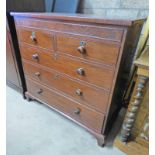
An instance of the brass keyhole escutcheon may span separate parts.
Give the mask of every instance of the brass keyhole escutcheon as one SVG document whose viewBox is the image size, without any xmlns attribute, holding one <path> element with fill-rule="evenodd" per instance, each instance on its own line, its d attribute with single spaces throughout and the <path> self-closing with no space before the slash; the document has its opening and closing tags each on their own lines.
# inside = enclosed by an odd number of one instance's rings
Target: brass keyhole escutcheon
<svg viewBox="0 0 155 155">
<path fill-rule="evenodd" d="M 53 77 L 54 80 L 58 80 L 60 76 L 57 74 L 56 73 Z"/>
<path fill-rule="evenodd" d="M 86 42 L 84 41 L 80 41 L 80 46 L 86 46 Z"/>
<path fill-rule="evenodd" d="M 54 53 L 53 57 L 54 55 L 54 60 L 58 60 L 59 56 L 59 54 L 58 53 Z"/>
</svg>

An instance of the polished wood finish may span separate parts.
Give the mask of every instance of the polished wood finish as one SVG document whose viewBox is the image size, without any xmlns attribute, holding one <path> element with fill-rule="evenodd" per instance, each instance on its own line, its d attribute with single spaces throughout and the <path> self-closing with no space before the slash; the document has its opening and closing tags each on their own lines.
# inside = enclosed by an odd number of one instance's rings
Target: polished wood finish
<svg viewBox="0 0 155 155">
<path fill-rule="evenodd" d="M 61 74 L 61 73 L 54 70 L 48 70 L 47 68 L 32 64 L 24 60 L 23 63 L 24 70 L 26 75 L 31 78 L 39 82 L 43 83 L 52 88 L 57 88 L 55 89 L 59 90 L 67 95 L 76 99 L 80 101 L 79 102 L 87 105 L 92 107 L 98 111 L 102 112 L 100 113 L 105 113 L 107 108 L 107 104 L 109 95 L 105 90 L 103 90 L 96 88 L 90 86 L 78 81 L 72 79 L 67 76 Z"/>
<path fill-rule="evenodd" d="M 16 59 L 14 52 L 14 47 L 13 49 L 12 41 L 9 28 L 7 24 L 6 31 L 6 81 L 8 85 L 16 89 L 17 91 L 22 92 L 21 79 L 20 81 L 19 71 L 17 66 Z"/>
<path fill-rule="evenodd" d="M 43 26 L 46 29 L 50 29 L 50 30 L 55 32 L 56 33 L 62 32 L 65 33 L 73 34 L 78 36 L 79 35 L 84 36 L 89 36 L 107 41 L 113 41 L 118 42 L 118 43 L 122 41 L 123 31 L 123 29 L 119 27 L 114 27 L 109 25 L 109 26 L 91 25 L 87 23 L 79 24 L 81 23 L 73 23 L 72 21 L 69 23 L 65 21 L 63 21 L 63 23 L 56 20 L 46 20 L 46 22 L 43 21 L 45 20 L 40 20 L 32 18 L 26 18 L 26 19 L 22 17 L 22 19 L 17 17 L 16 20 L 17 27 L 24 26 L 32 28 L 38 28 L 42 29 Z"/>
<path fill-rule="evenodd" d="M 112 115 L 120 108 L 121 102 L 122 92 L 117 89 L 127 82 L 122 80 L 120 75 L 123 75 L 125 61 L 127 60 L 127 52 L 134 52 L 134 46 L 130 47 L 132 42 L 135 46 L 142 26 L 143 20 L 131 21 L 133 20 L 122 20 L 98 19 L 84 15 L 47 14 L 16 13 L 12 13 L 15 20 L 23 66 L 26 79 L 27 87 L 26 95 L 28 100 L 32 98 L 40 101 L 48 105 L 79 124 L 83 126 L 97 138 L 99 146 L 105 144 L 105 137 L 107 129 L 111 122 L 111 118 L 117 117 Z M 137 34 L 133 30 L 137 29 Z M 130 72 L 126 69 L 126 74 Z M 135 38 L 131 38 L 134 34 Z M 127 61 L 131 63 L 131 59 Z"/>
<path fill-rule="evenodd" d="M 38 47 L 47 48 L 53 50 L 54 43 L 53 42 L 53 38 L 52 34 L 48 31 L 46 31 L 34 29 L 19 28 L 18 31 L 19 35 L 18 35 L 20 40 L 23 42 L 34 45 Z"/>
<path fill-rule="evenodd" d="M 102 63 L 102 62 L 109 65 L 114 65 L 116 64 L 120 48 L 120 45 L 115 43 L 116 42 L 106 43 L 104 41 L 97 39 L 91 39 L 87 37 L 82 37 L 74 35 L 58 34 L 57 37 L 57 51 L 65 53 L 70 55 L 79 57 L 85 60 L 91 60 Z"/>
<path fill-rule="evenodd" d="M 97 132 L 101 132 L 102 128 L 102 123 L 104 119 L 104 115 L 98 113 L 92 109 L 89 108 L 75 101 L 70 99 L 55 91 L 37 83 L 27 78 L 27 86 L 30 94 L 34 96 L 34 98 L 36 98 L 46 103 L 50 106 L 59 110 L 65 114 L 66 115 L 72 118 L 81 123 L 85 126 Z"/>
<path fill-rule="evenodd" d="M 63 54 L 57 53 L 53 53 L 50 51 L 46 50 L 23 45 L 22 43 L 20 46 L 22 58 L 41 65 L 57 70 L 72 77 L 95 85 L 99 87 L 102 87 L 108 90 L 111 88 L 112 81 L 114 73 L 114 71 L 110 68 L 106 66 L 101 66 L 97 64 L 93 64 L 85 61 L 81 61 L 77 59 Z M 78 71 L 79 68 L 83 68 L 84 72 L 83 74 L 80 74 Z M 32 57 L 36 55 L 38 55 L 38 58 L 34 59 L 34 57 Z"/>
</svg>

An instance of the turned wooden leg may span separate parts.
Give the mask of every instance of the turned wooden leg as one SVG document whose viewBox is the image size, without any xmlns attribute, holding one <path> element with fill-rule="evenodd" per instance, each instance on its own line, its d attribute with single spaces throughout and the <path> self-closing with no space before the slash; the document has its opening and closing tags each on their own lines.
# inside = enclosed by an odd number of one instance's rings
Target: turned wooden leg
<svg viewBox="0 0 155 155">
<path fill-rule="evenodd" d="M 140 105 L 143 98 L 143 91 L 146 84 L 148 80 L 148 78 L 143 76 L 140 76 L 139 74 L 137 81 L 138 79 L 138 82 L 137 87 L 136 87 L 134 92 L 136 92 L 134 96 L 132 96 L 133 100 L 132 99 L 130 104 L 129 105 L 129 109 L 128 107 L 127 113 L 125 117 L 125 119 L 122 126 L 121 135 L 121 141 L 123 142 L 127 142 L 128 139 L 131 133 L 131 130 L 134 124 L 135 118 L 136 118 L 136 114 L 139 108 L 139 104 Z"/>
</svg>

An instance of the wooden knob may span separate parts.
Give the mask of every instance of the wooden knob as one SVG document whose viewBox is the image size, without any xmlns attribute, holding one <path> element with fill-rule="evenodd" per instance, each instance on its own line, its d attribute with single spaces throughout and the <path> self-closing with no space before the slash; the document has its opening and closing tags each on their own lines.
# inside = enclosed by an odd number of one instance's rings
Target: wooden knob
<svg viewBox="0 0 155 155">
<path fill-rule="evenodd" d="M 80 46 L 77 48 L 77 52 L 78 50 L 81 54 L 85 54 L 86 52 L 86 50 L 84 46 Z"/>
<path fill-rule="evenodd" d="M 37 94 L 41 94 L 43 91 L 44 90 L 41 89 L 37 90 Z"/>
<path fill-rule="evenodd" d="M 82 92 L 79 88 L 78 90 L 77 88 L 76 93 L 78 96 L 82 96 L 83 93 Z"/>
<path fill-rule="evenodd" d="M 38 60 L 39 59 L 39 55 L 36 53 L 37 54 L 33 54 L 32 57 L 34 60 Z"/>
<path fill-rule="evenodd" d="M 32 32 L 31 36 L 30 37 L 31 40 L 36 43 L 37 41 L 36 37 L 35 32 Z"/>
<path fill-rule="evenodd" d="M 85 75 L 85 72 L 83 68 L 79 68 L 75 71 L 80 75 Z"/>
<path fill-rule="evenodd" d="M 35 76 L 39 77 L 40 76 L 40 72 L 36 72 L 35 75 Z"/>
<path fill-rule="evenodd" d="M 81 111 L 78 107 L 74 112 L 74 114 L 79 115 Z"/>
<path fill-rule="evenodd" d="M 37 42 L 37 40 L 34 36 L 30 36 L 30 37 L 33 42 Z"/>
</svg>

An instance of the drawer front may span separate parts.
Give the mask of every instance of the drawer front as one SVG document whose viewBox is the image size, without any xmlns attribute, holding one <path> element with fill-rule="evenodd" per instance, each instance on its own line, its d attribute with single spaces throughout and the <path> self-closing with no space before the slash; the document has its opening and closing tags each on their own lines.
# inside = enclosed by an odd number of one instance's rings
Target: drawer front
<svg viewBox="0 0 155 155">
<path fill-rule="evenodd" d="M 17 29 L 19 40 L 20 42 L 24 42 L 38 47 L 46 48 L 52 50 L 54 50 L 54 37 L 51 32 L 42 30 L 32 29 L 20 27 L 17 27 Z"/>
<path fill-rule="evenodd" d="M 36 66 L 26 62 L 23 62 L 24 70 L 24 71 L 27 76 L 32 78 L 39 82 L 41 82 L 45 84 L 49 87 L 53 87 L 65 93 L 65 94 L 69 95 L 78 100 L 79 100 L 79 102 L 90 106 L 96 110 L 97 110 L 100 112 L 105 113 L 107 108 L 109 94 L 103 90 L 88 86 L 89 85 L 85 85 L 80 82 L 73 80 L 67 77 L 62 75 L 59 73 L 52 70 L 49 71 L 42 68 L 38 66 Z"/>
<path fill-rule="evenodd" d="M 101 114 L 96 112 L 95 111 L 80 104 L 61 95 L 51 89 L 49 89 L 46 87 L 35 82 L 30 80 L 27 78 L 26 80 L 27 84 L 28 92 L 34 96 L 36 98 L 46 103 L 50 106 L 62 112 L 70 117 L 75 120 L 87 127 L 90 128 L 96 132 L 101 133 L 103 121 L 104 121 L 104 115 Z"/>
<path fill-rule="evenodd" d="M 79 57 L 85 59 L 98 61 L 106 63 L 110 65 L 115 65 L 117 61 L 118 56 L 120 47 L 120 45 L 112 42 L 111 43 L 107 43 L 102 41 L 98 39 L 92 39 L 85 37 L 80 37 L 72 35 L 58 34 L 57 35 L 57 51 L 64 53 L 70 54 L 70 55 Z"/>
<path fill-rule="evenodd" d="M 109 90 L 111 87 L 113 79 L 113 76 L 114 72 L 108 68 L 107 68 L 103 66 L 97 66 L 93 64 L 89 64 L 81 61 L 76 60 L 66 56 L 50 52 L 46 51 L 47 50 L 42 50 L 30 47 L 22 46 L 21 45 L 21 50 L 22 58 L 26 59 L 31 61 L 53 69 L 58 71 L 69 75 L 74 78 L 76 78 L 82 80 L 91 84 L 97 85 L 99 87 L 104 87 L 104 88 Z"/>
<path fill-rule="evenodd" d="M 76 34 L 85 35 L 97 38 L 102 38 L 106 40 L 117 41 L 115 42 L 120 42 L 122 41 L 122 37 L 124 32 L 124 28 L 114 26 L 106 25 L 102 25 L 98 26 L 94 24 L 86 24 L 82 23 L 64 22 L 49 21 L 42 20 L 38 20 L 25 18 L 27 19 L 21 18 L 16 18 L 15 21 L 17 26 L 35 27 L 37 28 L 44 29 L 42 28 L 47 29 L 59 32 L 69 33 L 72 34 Z"/>
</svg>

